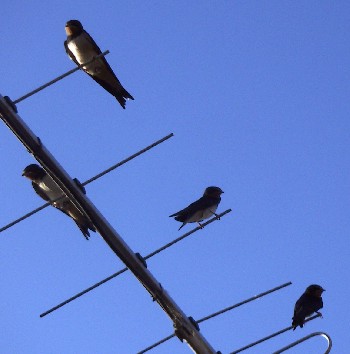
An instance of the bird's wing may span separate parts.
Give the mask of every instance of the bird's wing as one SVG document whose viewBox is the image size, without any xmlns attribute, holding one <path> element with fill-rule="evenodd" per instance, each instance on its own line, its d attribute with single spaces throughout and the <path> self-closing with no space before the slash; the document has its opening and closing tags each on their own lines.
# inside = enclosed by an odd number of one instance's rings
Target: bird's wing
<svg viewBox="0 0 350 354">
<path fill-rule="evenodd" d="M 196 204 L 200 205 L 199 204 L 200 199 L 195 202 L 190 204 L 190 205 L 183 209 L 170 215 L 169 217 L 174 217 L 180 215 L 187 214 L 188 212 L 191 208 L 194 208 L 198 205 Z"/>
<path fill-rule="evenodd" d="M 294 317 L 295 317 L 301 314 L 302 310 L 303 310 L 303 306 L 301 304 L 297 305 L 296 303 L 294 310 Z"/>
<path fill-rule="evenodd" d="M 104 88 L 108 91 L 113 89 L 110 84 L 109 84 L 105 81 L 89 73 L 86 69 L 82 68 L 85 72 L 87 74 L 94 80 Z M 76 65 L 80 65 L 83 63 L 79 63 L 71 50 L 69 49 L 67 41 L 65 41 L 64 44 L 65 50 L 68 55 L 72 61 L 74 61 Z M 111 72 L 111 73 L 115 78 L 120 85 L 121 87 L 120 81 L 118 80 L 110 66 L 106 60 L 104 56 L 97 59 L 102 62 L 106 69 Z M 86 32 L 85 31 L 85 35 L 87 39 L 92 45 L 96 47 L 98 54 L 102 54 L 100 49 L 91 36 Z"/>
<path fill-rule="evenodd" d="M 89 225 L 82 225 L 74 218 L 69 213 L 67 208 L 73 207 L 70 203 L 72 202 L 68 201 L 62 205 L 52 204 L 54 207 L 72 219 L 76 224 L 80 230 L 83 234 L 86 239 L 88 239 L 90 235 L 89 230 Z M 95 232 L 95 227 L 94 229 L 93 224 L 91 230 Z"/>
<path fill-rule="evenodd" d="M 49 197 L 46 194 L 38 185 L 38 184 L 33 181 L 32 182 L 32 186 L 34 190 L 42 199 L 46 201 L 50 201 Z"/>
<path fill-rule="evenodd" d="M 95 71 L 98 66 L 98 72 L 95 76 L 91 71 L 91 67 L 94 65 L 93 63 L 89 65 L 90 71 L 86 68 L 82 68 L 90 77 L 116 98 L 123 108 L 125 108 L 126 97 L 127 98 L 134 100 L 133 96 L 123 87 L 110 66 L 104 56 L 102 56 L 96 59 L 95 66 L 96 64 Z M 97 55 L 102 53 L 100 49 L 96 43 L 90 35 L 85 31 L 83 34 L 88 42 L 93 46 L 95 50 Z M 65 41 L 64 44 L 67 53 L 70 58 L 78 65 L 80 65 L 74 55 L 69 49 L 67 41 Z"/>
<path fill-rule="evenodd" d="M 100 75 L 94 76 L 87 72 L 86 73 L 105 89 L 113 95 L 115 95 L 115 90 L 117 89 L 119 93 L 122 97 L 128 98 L 134 100 L 133 96 L 128 92 L 125 89 L 122 85 L 104 56 L 98 58 L 98 61 L 104 65 L 102 70 L 109 74 L 113 76 L 114 82 L 107 81 L 102 79 Z M 86 37 L 89 42 L 94 46 L 99 54 L 103 53 L 92 37 L 86 32 L 85 33 Z M 125 104 L 124 99 L 121 99 L 121 103 L 123 107 Z"/>
<path fill-rule="evenodd" d="M 317 301 L 315 301 L 313 309 L 315 313 L 316 312 L 321 309 L 323 308 L 323 302 L 322 298 L 318 298 Z"/>
<path fill-rule="evenodd" d="M 65 209 L 65 208 L 60 205 L 59 205 L 55 203 L 53 203 L 52 206 L 53 206 L 58 210 L 59 210 L 69 217 L 71 218 L 71 216 Z"/>
<path fill-rule="evenodd" d="M 322 307 L 318 307 L 318 305 L 322 305 L 313 299 L 315 298 L 309 298 L 311 297 L 304 296 L 299 299 L 295 305 L 294 316 L 300 318 L 304 318 L 309 316 L 314 312 L 315 312 Z"/>
<path fill-rule="evenodd" d="M 64 44 L 65 50 L 67 54 L 70 58 L 71 60 L 75 62 L 75 64 L 79 65 L 79 64 L 73 53 L 70 51 L 68 45 L 67 41 L 68 40 L 64 41 Z"/>
<path fill-rule="evenodd" d="M 202 197 L 185 208 L 169 216 L 171 217 L 175 216 L 179 216 L 185 220 L 189 218 L 195 213 L 200 210 L 204 210 L 211 207 L 211 206 L 215 205 L 215 200 L 214 202 L 212 198 L 208 198 L 204 196 Z"/>
<path fill-rule="evenodd" d="M 119 84 L 121 84 L 120 83 L 106 59 L 105 56 L 102 56 L 98 58 L 99 63 L 100 62 L 102 62 L 105 67 L 115 78 Z M 91 45 L 95 47 L 97 54 L 98 55 L 102 53 L 101 49 L 99 47 L 91 36 L 85 30 L 85 34 L 84 32 L 86 38 L 91 44 Z M 103 85 L 101 84 L 106 82 L 100 79 L 95 77 L 87 72 L 85 72 L 89 75 L 97 82 L 101 85 Z"/>
<path fill-rule="evenodd" d="M 46 201 L 50 202 L 52 206 L 59 210 L 70 217 L 70 216 L 66 210 L 56 203 L 51 203 L 51 201 L 49 197 L 46 194 L 38 185 L 38 184 L 33 181 L 32 180 L 32 184 L 33 188 L 38 195 L 43 199 Z"/>
<path fill-rule="evenodd" d="M 105 56 L 102 56 L 98 59 L 104 63 L 104 64 L 108 69 L 114 75 L 116 80 L 120 83 L 113 71 L 106 59 Z M 91 44 L 95 46 L 99 54 L 103 53 L 92 37 L 86 32 L 87 38 L 91 43 Z"/>
</svg>

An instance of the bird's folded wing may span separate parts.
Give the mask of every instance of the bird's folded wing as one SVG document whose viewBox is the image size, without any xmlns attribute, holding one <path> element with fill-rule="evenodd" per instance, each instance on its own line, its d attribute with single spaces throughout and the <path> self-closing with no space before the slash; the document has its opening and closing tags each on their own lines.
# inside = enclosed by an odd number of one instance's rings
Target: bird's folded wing
<svg viewBox="0 0 350 354">
<path fill-rule="evenodd" d="M 46 201 L 50 201 L 49 197 L 45 194 L 39 186 L 34 182 L 32 182 L 32 186 L 34 190 L 42 199 Z"/>
<path fill-rule="evenodd" d="M 187 207 L 169 216 L 172 216 L 170 217 L 176 216 L 181 214 L 182 216 L 189 217 L 199 210 L 203 210 L 209 208 L 214 205 L 215 205 L 215 200 L 214 202 L 212 198 L 208 198 L 204 196 L 192 203 Z"/>
</svg>

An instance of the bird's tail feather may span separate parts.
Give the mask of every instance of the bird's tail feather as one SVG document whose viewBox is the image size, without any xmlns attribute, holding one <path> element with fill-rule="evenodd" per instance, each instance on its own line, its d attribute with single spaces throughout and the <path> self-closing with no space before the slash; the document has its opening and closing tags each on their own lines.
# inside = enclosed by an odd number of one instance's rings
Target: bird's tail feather
<svg viewBox="0 0 350 354">
<path fill-rule="evenodd" d="M 126 99 L 129 99 L 134 100 L 133 96 L 129 93 L 123 88 L 121 88 L 115 96 L 115 97 L 119 103 L 122 107 L 124 109 L 125 109 L 126 101 Z"/>
<path fill-rule="evenodd" d="M 88 240 L 90 236 L 90 234 L 89 230 L 96 232 L 96 228 L 94 226 L 90 221 L 86 220 L 87 221 L 83 224 L 80 223 L 74 219 L 73 219 L 77 225 L 78 227 L 81 231 L 86 239 Z"/>
<path fill-rule="evenodd" d="M 180 227 L 178 230 L 179 231 L 182 227 L 186 225 L 186 222 L 184 222 Z"/>
<path fill-rule="evenodd" d="M 124 96 L 127 100 L 128 99 L 134 100 L 133 96 L 127 91 L 123 88 L 122 91 L 123 98 Z"/>
</svg>

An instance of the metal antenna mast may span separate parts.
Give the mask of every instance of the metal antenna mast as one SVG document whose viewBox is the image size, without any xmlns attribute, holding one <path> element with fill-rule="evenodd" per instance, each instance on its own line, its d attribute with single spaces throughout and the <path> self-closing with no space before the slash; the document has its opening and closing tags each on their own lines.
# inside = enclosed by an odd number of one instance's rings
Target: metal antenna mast
<svg viewBox="0 0 350 354">
<path fill-rule="evenodd" d="M 190 348 L 197 354 L 219 354 L 199 331 L 199 323 L 207 320 L 290 285 L 290 282 L 264 292 L 196 321 L 191 317 L 187 316 L 147 268 L 146 260 L 187 237 L 200 229 L 199 226 L 144 257 L 134 252 L 90 200 L 86 196 L 83 186 L 95 180 L 173 136 L 172 133 L 156 142 L 83 183 L 71 178 L 55 158 L 17 113 L 16 104 L 75 72 L 79 70 L 99 57 L 107 55 L 109 51 L 107 50 L 86 63 L 82 64 L 19 98 L 13 101 L 8 97 L 0 95 L 0 117 L 25 147 L 35 158 L 59 187 L 64 195 L 83 213 L 89 218 L 101 236 L 111 249 L 122 261 L 126 267 L 40 315 L 43 317 L 126 271 L 130 270 L 133 274 L 149 293 L 154 301 L 156 301 L 172 321 L 174 329 L 174 333 L 140 352 L 139 354 L 143 353 L 176 336 L 182 341 L 186 341 Z M 315 332 L 273 353 L 279 354 L 315 336 L 322 336 L 328 340 L 328 346 L 326 354 L 330 352 L 332 340 L 325 332 Z M 230 354 L 236 354 L 281 334 L 294 327 L 290 326 L 239 349 Z M 50 202 L 43 205 L 0 229 L 1 232 L 48 206 Z M 322 315 L 318 314 L 308 318 L 305 322 L 311 321 Z M 213 218 L 202 224 L 205 226 L 215 221 L 218 218 Z M 232 210 L 228 209 L 216 217 L 224 216 Z"/>
<path fill-rule="evenodd" d="M 185 340 L 194 352 L 204 354 L 214 354 L 217 352 L 213 348 L 197 329 L 193 323 L 186 315 L 144 265 L 137 255 L 133 252 L 116 231 L 108 222 L 94 205 L 87 197 L 54 157 L 45 147 L 41 141 L 29 128 L 16 112 L 15 104 L 11 104 L 9 98 L 6 99 L 0 95 L 0 114 L 2 119 L 26 148 L 37 160 L 69 199 L 90 218 L 97 230 L 115 254 L 119 257 L 146 289 L 171 319 L 176 333 L 180 340 Z"/>
</svg>

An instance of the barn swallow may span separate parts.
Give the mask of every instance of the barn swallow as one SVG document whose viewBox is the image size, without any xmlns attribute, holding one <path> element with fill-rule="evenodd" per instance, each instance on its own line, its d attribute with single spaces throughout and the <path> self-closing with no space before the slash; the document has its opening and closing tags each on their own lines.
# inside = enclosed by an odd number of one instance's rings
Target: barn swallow
<svg viewBox="0 0 350 354">
<path fill-rule="evenodd" d="M 314 284 L 307 287 L 305 291 L 297 301 L 294 308 L 294 315 L 292 319 L 293 320 L 292 325 L 294 331 L 297 326 L 303 327 L 305 320 L 305 318 L 311 316 L 315 312 L 322 316 L 322 314 L 317 311 L 324 307 L 323 306 L 322 294 L 325 290 L 319 285 Z"/>
<path fill-rule="evenodd" d="M 219 218 L 215 212 L 221 200 L 220 194 L 225 193 L 218 187 L 211 186 L 211 187 L 206 188 L 202 197 L 188 206 L 184 209 L 177 212 L 169 216 L 174 218 L 178 221 L 184 223 L 180 226 L 179 230 L 187 223 L 197 222 L 202 229 L 200 222 L 208 218 L 213 215 Z"/>
<path fill-rule="evenodd" d="M 43 199 L 48 202 L 54 207 L 58 209 L 73 219 L 87 240 L 88 240 L 90 236 L 89 229 L 94 232 L 97 230 L 89 219 L 66 197 L 64 195 L 59 187 L 51 177 L 47 174 L 45 170 L 36 164 L 31 164 L 26 167 L 21 175 L 26 177 L 32 181 L 32 186 L 36 193 Z"/>
<path fill-rule="evenodd" d="M 70 58 L 72 60 L 78 65 L 88 62 L 92 60 L 102 52 L 93 39 L 84 29 L 81 23 L 77 20 L 71 20 L 66 23 L 65 28 L 67 39 L 64 43 L 66 52 Z M 83 70 L 99 84 L 117 99 L 121 106 L 125 109 L 126 99 L 135 100 L 123 87 L 103 55 L 87 65 L 83 66 Z"/>
</svg>

